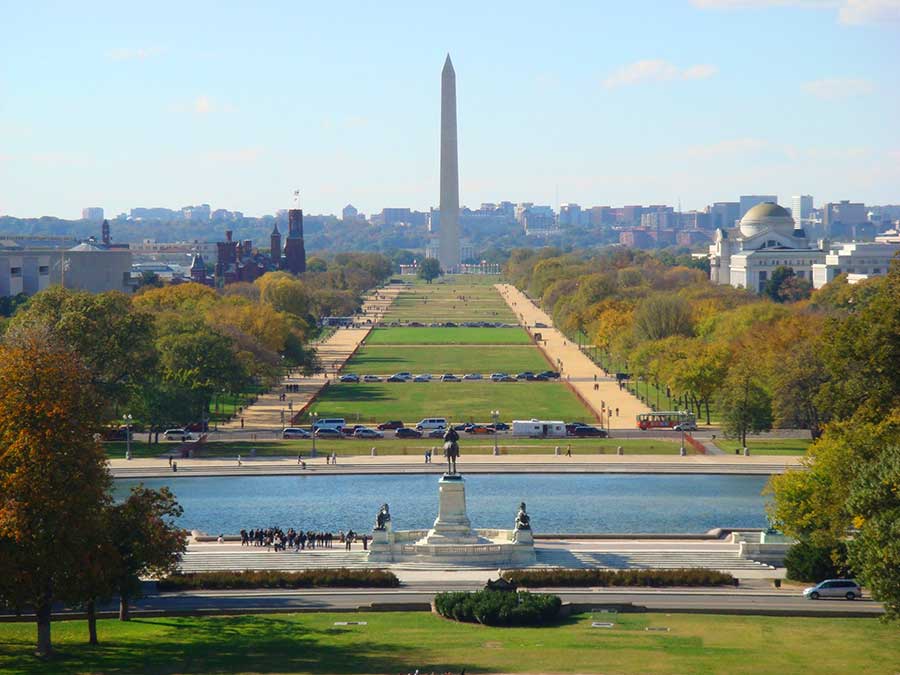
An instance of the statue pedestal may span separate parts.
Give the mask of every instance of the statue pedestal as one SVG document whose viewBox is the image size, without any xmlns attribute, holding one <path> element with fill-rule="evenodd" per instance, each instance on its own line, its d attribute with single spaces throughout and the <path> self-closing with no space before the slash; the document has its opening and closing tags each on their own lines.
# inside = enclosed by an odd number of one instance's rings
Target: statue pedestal
<svg viewBox="0 0 900 675">
<path fill-rule="evenodd" d="M 439 506 L 438 515 L 431 529 L 425 537 L 418 542 L 422 544 L 432 544 L 450 545 L 482 543 L 484 540 L 473 531 L 466 512 L 465 489 L 464 479 L 459 474 L 446 474 L 439 480 Z"/>
<path fill-rule="evenodd" d="M 519 529 L 514 531 L 512 539 L 514 543 L 522 545 L 533 546 L 534 541 L 531 529 Z"/>
</svg>

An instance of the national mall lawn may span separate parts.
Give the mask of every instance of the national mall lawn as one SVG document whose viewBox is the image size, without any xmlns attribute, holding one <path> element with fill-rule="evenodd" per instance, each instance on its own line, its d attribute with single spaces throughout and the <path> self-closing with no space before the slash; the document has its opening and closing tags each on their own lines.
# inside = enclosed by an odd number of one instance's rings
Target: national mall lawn
<svg viewBox="0 0 900 675">
<path fill-rule="evenodd" d="M 615 623 L 612 628 L 591 628 L 591 615 L 576 615 L 548 628 L 496 628 L 451 622 L 424 612 L 386 613 L 323 613 L 205 617 L 136 618 L 127 623 L 103 619 L 98 626 L 100 646 L 87 646 L 87 629 L 84 621 L 56 621 L 52 627 L 57 659 L 49 663 L 32 658 L 35 626 L 29 622 L 0 624 L 0 672 L 11 675 L 144 673 L 149 675 L 175 673 L 378 673 L 439 672 L 570 673 L 631 673 L 678 674 L 705 673 L 792 673 L 889 675 L 897 672 L 900 650 L 896 627 L 876 619 L 802 618 L 681 614 L 607 614 L 593 619 Z M 364 621 L 366 625 L 336 626 L 336 622 Z M 645 629 L 666 627 L 669 631 L 649 631 Z"/>
</svg>

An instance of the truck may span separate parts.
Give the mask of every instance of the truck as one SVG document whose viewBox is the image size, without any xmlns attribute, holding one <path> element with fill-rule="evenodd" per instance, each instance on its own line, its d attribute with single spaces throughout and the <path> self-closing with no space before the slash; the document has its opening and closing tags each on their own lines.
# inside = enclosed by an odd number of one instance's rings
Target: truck
<svg viewBox="0 0 900 675">
<path fill-rule="evenodd" d="M 562 438 L 566 436 L 566 426 L 564 421 L 553 421 L 532 419 L 530 420 L 513 420 L 511 435 L 541 438 L 549 438 L 558 437 Z"/>
</svg>

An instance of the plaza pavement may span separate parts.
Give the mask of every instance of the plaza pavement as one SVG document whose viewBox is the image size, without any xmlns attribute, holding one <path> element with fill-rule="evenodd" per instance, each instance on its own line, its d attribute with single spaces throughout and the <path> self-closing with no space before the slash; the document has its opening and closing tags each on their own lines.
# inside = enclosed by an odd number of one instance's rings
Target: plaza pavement
<svg viewBox="0 0 900 675">
<path fill-rule="evenodd" d="M 782 473 L 791 468 L 802 468 L 800 456 L 686 455 L 617 455 L 607 454 L 566 456 L 523 454 L 519 455 L 470 455 L 460 458 L 460 470 L 464 473 L 600 473 L 769 475 Z M 114 459 L 109 462 L 113 478 L 134 478 L 208 476 L 293 475 L 418 474 L 440 474 L 446 469 L 437 455 L 432 464 L 424 464 L 424 457 L 399 455 L 338 457 L 337 464 L 326 464 L 325 457 L 304 457 L 305 469 L 298 465 L 296 458 L 274 457 L 253 457 L 243 454 L 239 465 L 236 458 L 211 458 L 177 459 L 177 473 L 173 473 L 166 458 Z M 322 452 L 327 452 L 327 445 L 323 444 Z"/>
<path fill-rule="evenodd" d="M 497 284 L 496 288 L 531 336 L 538 332 L 541 336 L 539 347 L 560 372 L 562 381 L 567 381 L 589 406 L 604 425 L 612 429 L 634 429 L 637 415 L 651 410 L 626 390 L 620 389 L 614 377 L 610 377 L 584 354 L 579 347 L 554 327 L 551 317 L 538 307 L 520 290 L 509 284 Z M 602 412 L 604 402 L 607 410 L 614 411 L 611 416 Z M 536 323 L 545 324 L 549 328 L 535 328 Z"/>
<path fill-rule="evenodd" d="M 375 324 L 380 320 L 401 291 L 402 287 L 387 286 L 376 290 L 365 297 L 357 318 L 360 322 L 371 321 L 353 327 L 339 328 L 326 339 L 314 345 L 320 362 L 325 372 L 309 376 L 290 374 L 284 377 L 279 385 L 257 398 L 256 402 L 244 409 L 242 413 L 226 423 L 220 423 L 216 429 L 220 431 L 272 432 L 290 424 L 292 416 L 302 410 L 337 373 L 344 364 L 364 341 Z M 284 389 L 287 384 L 299 386 L 299 391 L 288 393 Z M 286 401 L 279 400 L 281 393 L 286 393 Z"/>
</svg>

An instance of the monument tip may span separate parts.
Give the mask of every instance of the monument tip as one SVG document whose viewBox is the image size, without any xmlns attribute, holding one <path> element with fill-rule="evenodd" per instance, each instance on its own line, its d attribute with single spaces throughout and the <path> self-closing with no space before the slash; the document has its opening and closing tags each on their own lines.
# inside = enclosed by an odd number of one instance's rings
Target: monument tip
<svg viewBox="0 0 900 675">
<path fill-rule="evenodd" d="M 444 70 L 448 69 L 453 70 L 453 65 L 450 56 L 449 52 L 448 52 L 446 57 L 444 66 Z"/>
</svg>

